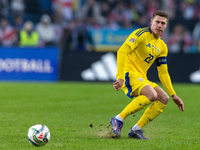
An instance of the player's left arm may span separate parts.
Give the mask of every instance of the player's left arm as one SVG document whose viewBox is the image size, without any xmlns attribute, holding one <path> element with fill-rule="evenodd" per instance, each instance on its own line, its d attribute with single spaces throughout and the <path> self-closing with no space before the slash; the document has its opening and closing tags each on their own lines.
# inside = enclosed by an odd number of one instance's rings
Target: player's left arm
<svg viewBox="0 0 200 150">
<path fill-rule="evenodd" d="M 167 59 L 167 53 L 161 56 L 156 59 L 156 62 L 158 73 L 159 78 L 162 84 L 166 90 L 172 98 L 175 103 L 176 103 L 181 111 L 184 111 L 184 104 L 182 100 L 177 96 L 174 89 L 172 85 L 171 79 L 168 72 Z"/>
</svg>

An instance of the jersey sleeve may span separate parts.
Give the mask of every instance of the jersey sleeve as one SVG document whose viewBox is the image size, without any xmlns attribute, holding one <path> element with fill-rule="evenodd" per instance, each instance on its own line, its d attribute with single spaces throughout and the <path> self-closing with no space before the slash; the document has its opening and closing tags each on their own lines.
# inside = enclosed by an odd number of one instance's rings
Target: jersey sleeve
<svg viewBox="0 0 200 150">
<path fill-rule="evenodd" d="M 124 66 L 126 59 L 128 53 L 130 53 L 135 50 L 135 49 L 139 44 L 141 40 L 142 35 L 141 37 L 138 37 L 135 35 L 137 30 L 133 32 L 129 35 L 129 36 L 124 43 L 117 52 L 117 71 L 116 78 L 119 79 L 123 79 L 124 81 L 124 74 L 125 74 L 124 70 L 125 66 Z"/>
<path fill-rule="evenodd" d="M 131 50 L 129 46 L 125 44 L 124 43 L 118 51 L 117 54 L 117 71 L 116 78 L 119 79 L 123 79 L 124 81 L 124 73 L 125 75 L 124 70 L 125 67 L 124 66 L 127 54 L 131 52 Z"/>
<path fill-rule="evenodd" d="M 167 47 L 165 44 L 164 49 L 163 53 L 156 59 L 156 62 L 158 73 L 159 78 L 162 84 L 166 90 L 169 94 L 171 97 L 174 94 L 176 94 L 173 88 L 170 76 L 169 77 L 167 62 Z"/>
<path fill-rule="evenodd" d="M 145 37 L 145 34 L 142 34 L 146 31 L 148 31 L 148 29 L 142 29 L 144 30 L 139 29 L 137 30 L 136 30 L 129 35 L 129 36 L 124 43 L 130 47 L 131 51 L 134 51 L 136 48 L 141 42 Z"/>
</svg>

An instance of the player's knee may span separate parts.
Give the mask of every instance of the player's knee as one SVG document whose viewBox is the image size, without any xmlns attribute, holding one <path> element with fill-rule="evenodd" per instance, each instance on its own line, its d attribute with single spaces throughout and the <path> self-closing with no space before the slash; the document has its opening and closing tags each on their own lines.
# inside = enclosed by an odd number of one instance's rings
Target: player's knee
<svg viewBox="0 0 200 150">
<path fill-rule="evenodd" d="M 167 94 L 163 94 L 159 96 L 158 99 L 159 101 L 166 105 L 167 104 L 169 100 L 169 96 Z"/>
<path fill-rule="evenodd" d="M 155 101 L 157 98 L 157 93 L 156 92 L 152 92 L 148 94 L 147 97 L 151 102 Z"/>
</svg>

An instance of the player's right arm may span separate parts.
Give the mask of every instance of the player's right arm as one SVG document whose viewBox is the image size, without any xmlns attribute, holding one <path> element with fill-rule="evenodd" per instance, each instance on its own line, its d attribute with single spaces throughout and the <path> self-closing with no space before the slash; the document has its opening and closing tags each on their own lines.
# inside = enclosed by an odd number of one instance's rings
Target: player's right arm
<svg viewBox="0 0 200 150">
<path fill-rule="evenodd" d="M 118 51 L 117 54 L 117 71 L 116 78 L 119 79 L 124 79 L 124 73 L 125 63 L 127 55 L 127 54 L 131 52 L 131 50 L 130 46 L 128 46 L 125 42 Z"/>
<path fill-rule="evenodd" d="M 120 90 L 123 84 L 124 80 L 124 70 L 125 66 L 124 66 L 127 54 L 131 52 L 131 49 L 129 45 L 128 47 L 128 45 L 124 43 L 118 51 L 117 54 L 117 73 L 116 75 L 117 81 L 113 83 L 114 88 L 116 89 L 114 90 L 118 90 L 116 91 Z"/>
<path fill-rule="evenodd" d="M 124 73 L 125 68 L 125 64 L 126 58 L 128 53 L 130 53 L 138 46 L 140 42 L 140 38 L 135 35 L 135 34 L 137 31 L 137 30 L 135 31 L 129 35 L 129 36 L 124 43 L 120 48 L 117 53 L 117 73 L 116 75 L 117 81 L 113 83 L 113 85 L 116 90 L 120 90 L 120 89 L 122 86 L 125 79 L 124 80 L 124 76 L 125 72 Z"/>
</svg>

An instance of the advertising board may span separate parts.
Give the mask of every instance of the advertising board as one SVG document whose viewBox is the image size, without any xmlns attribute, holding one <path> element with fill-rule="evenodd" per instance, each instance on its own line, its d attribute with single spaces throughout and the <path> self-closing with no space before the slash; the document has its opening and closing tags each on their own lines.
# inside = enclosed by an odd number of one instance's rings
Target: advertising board
<svg viewBox="0 0 200 150">
<path fill-rule="evenodd" d="M 64 52 L 62 60 L 62 64 L 60 72 L 60 80 L 77 81 L 115 81 L 116 79 L 115 77 L 117 69 L 116 53 L 114 52 L 107 52 L 109 53 L 101 52 Z M 168 67 L 169 73 L 171 77 L 172 82 L 180 82 L 178 83 L 185 82 L 200 83 L 200 54 L 169 54 L 167 58 Z M 159 80 L 157 70 L 155 63 L 154 63 L 148 71 L 147 73 L 148 79 L 155 82 L 159 82 Z"/>
<path fill-rule="evenodd" d="M 57 48 L 17 48 L 19 47 L 13 48 L 2 48 L 1 46 L 0 51 L 0 80 L 6 80 L 11 81 L 15 80 L 28 81 L 57 81 L 58 71 L 58 52 Z"/>
</svg>

